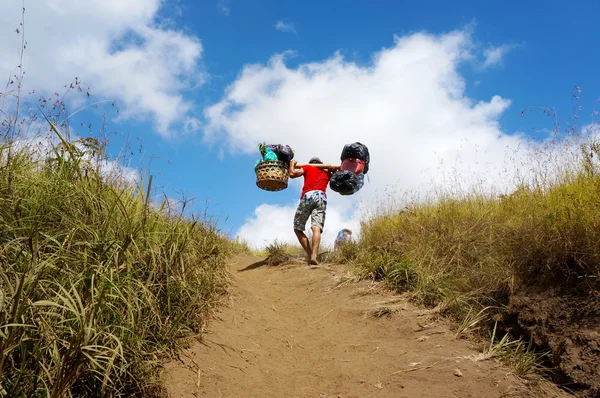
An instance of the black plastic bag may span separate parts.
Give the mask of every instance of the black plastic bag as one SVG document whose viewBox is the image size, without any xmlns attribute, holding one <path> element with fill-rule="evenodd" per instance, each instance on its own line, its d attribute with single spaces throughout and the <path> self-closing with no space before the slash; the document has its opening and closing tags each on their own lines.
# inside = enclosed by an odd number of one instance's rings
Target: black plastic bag
<svg viewBox="0 0 600 398">
<path fill-rule="evenodd" d="M 351 195 L 355 193 L 359 188 L 359 181 L 357 175 L 351 171 L 345 170 L 339 170 L 332 174 L 329 186 L 334 191 L 342 195 Z"/>
<path fill-rule="evenodd" d="M 348 158 L 354 158 L 362 160 L 365 162 L 365 165 L 363 173 L 366 174 L 369 169 L 370 157 L 368 148 L 363 144 L 359 142 L 354 143 L 345 145 L 342 151 L 341 158 L 341 162 Z"/>
<path fill-rule="evenodd" d="M 287 164 L 292 160 L 294 156 L 294 152 L 292 148 L 288 145 L 278 144 L 270 144 L 268 145 L 264 145 L 264 148 L 270 148 L 277 156 L 279 160 Z M 264 153 L 261 152 L 261 155 L 264 156 Z"/>
<path fill-rule="evenodd" d="M 279 160 L 289 164 L 292 159 L 293 159 L 294 155 L 294 153 L 292 149 L 289 145 L 278 145 L 276 149 L 274 149 L 274 151 L 277 155 Z"/>
</svg>

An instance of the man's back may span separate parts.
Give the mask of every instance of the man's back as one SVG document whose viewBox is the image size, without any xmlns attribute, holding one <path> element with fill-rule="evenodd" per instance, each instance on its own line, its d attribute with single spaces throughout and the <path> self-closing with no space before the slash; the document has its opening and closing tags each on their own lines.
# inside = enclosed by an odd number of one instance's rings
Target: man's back
<svg viewBox="0 0 600 398">
<path fill-rule="evenodd" d="M 305 165 L 301 167 L 304 171 L 304 182 L 301 197 L 304 197 L 305 193 L 310 191 L 317 190 L 326 193 L 327 186 L 332 175 L 329 170 L 322 170 L 310 165 Z"/>
</svg>

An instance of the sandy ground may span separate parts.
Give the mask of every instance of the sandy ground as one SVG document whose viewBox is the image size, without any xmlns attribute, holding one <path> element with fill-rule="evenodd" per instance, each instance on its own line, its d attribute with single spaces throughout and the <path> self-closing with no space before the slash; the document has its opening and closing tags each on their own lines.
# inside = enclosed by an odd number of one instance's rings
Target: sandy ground
<svg viewBox="0 0 600 398">
<path fill-rule="evenodd" d="M 441 321 L 435 321 L 427 311 L 411 305 L 406 299 L 367 281 L 356 282 L 343 266 L 327 264 L 309 268 L 306 264 L 297 263 L 276 267 L 264 266 L 259 257 L 239 256 L 230 263 L 233 282 L 230 295 L 215 315 L 201 341 L 195 341 L 179 358 L 165 365 L 165 382 L 170 398 L 202 397 L 501 397 L 566 396 L 550 386 L 524 382 L 494 360 L 477 361 L 473 359 L 478 353 L 467 340 L 459 339 Z"/>
</svg>

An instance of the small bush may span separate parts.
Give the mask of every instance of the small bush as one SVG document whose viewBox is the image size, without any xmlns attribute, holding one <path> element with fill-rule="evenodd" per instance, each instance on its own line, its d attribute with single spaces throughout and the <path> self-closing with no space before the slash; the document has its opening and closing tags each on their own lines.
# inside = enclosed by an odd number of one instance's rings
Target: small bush
<svg viewBox="0 0 600 398">
<path fill-rule="evenodd" d="M 265 249 L 267 253 L 267 257 L 265 260 L 265 264 L 271 266 L 278 266 L 289 262 L 293 258 L 289 251 L 288 252 L 289 246 L 276 240 L 272 243 L 267 245 Z"/>
</svg>

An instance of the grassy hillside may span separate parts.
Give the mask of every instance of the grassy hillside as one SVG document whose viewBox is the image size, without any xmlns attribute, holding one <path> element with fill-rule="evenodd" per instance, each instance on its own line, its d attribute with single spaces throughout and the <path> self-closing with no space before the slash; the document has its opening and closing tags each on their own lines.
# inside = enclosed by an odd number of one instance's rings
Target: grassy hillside
<svg viewBox="0 0 600 398">
<path fill-rule="evenodd" d="M 38 141 L 5 137 L 0 143 L 0 395 L 12 397 L 113 396 L 153 396 L 161 394 L 159 375 L 160 359 L 170 354 L 184 342 L 181 338 L 188 334 L 201 332 L 209 309 L 226 287 L 225 259 L 233 245 L 207 220 L 192 216 L 183 217 L 181 210 L 151 202 L 151 181 L 129 182 L 118 172 L 107 173 L 100 145 L 91 138 L 67 143 L 56 129 L 53 135 L 61 137 L 48 153 L 40 154 Z"/>
<path fill-rule="evenodd" d="M 340 255 L 347 261 L 354 262 L 362 275 L 385 281 L 391 288 L 407 292 L 416 300 L 424 304 L 440 308 L 442 312 L 456 319 L 459 329 L 479 330 L 486 333 L 494 326 L 496 320 L 504 320 L 498 326 L 530 337 L 534 343 L 553 350 L 553 362 L 570 378 L 563 382 L 598 388 L 600 357 L 597 347 L 600 339 L 593 331 L 599 327 L 600 303 L 600 181 L 599 147 L 592 135 L 556 143 L 560 149 L 544 155 L 550 159 L 527 180 L 521 180 L 519 188 L 509 195 L 502 195 L 471 192 L 457 195 L 439 195 L 429 201 L 409 203 L 401 209 L 387 211 L 363 223 L 361 240 L 356 244 L 346 246 Z M 518 325 L 508 322 L 509 315 L 518 318 Z M 585 363 L 592 364 L 582 372 Z"/>
</svg>

